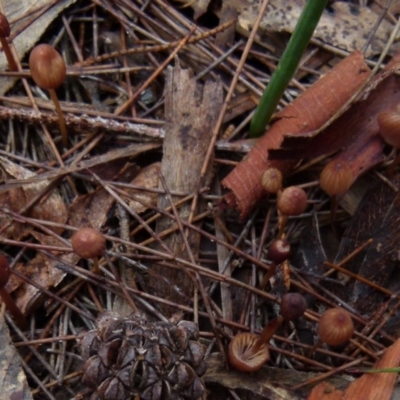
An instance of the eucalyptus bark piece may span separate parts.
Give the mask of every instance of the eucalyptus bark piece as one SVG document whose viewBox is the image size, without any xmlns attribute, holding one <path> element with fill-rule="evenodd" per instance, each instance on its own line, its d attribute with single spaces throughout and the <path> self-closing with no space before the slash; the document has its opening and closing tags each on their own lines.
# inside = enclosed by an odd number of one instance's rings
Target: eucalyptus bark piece
<svg viewBox="0 0 400 400">
<path fill-rule="evenodd" d="M 211 180 L 211 170 L 206 174 L 205 181 L 199 182 L 200 173 L 205 156 L 211 140 L 213 127 L 218 117 L 223 101 L 222 82 L 206 82 L 204 86 L 196 82 L 190 70 L 181 69 L 178 62 L 175 67 L 168 67 L 166 77 L 165 102 L 165 114 L 166 122 L 161 171 L 169 191 L 183 192 L 189 194 L 196 193 L 202 187 L 209 185 Z M 181 265 L 175 269 L 153 264 L 149 279 L 149 283 L 156 295 L 173 302 L 188 304 L 193 295 L 194 284 L 193 280 Z M 190 260 L 181 232 L 178 230 L 163 239 L 164 243 L 176 257 Z M 199 252 L 200 235 L 188 229 L 187 238 L 195 260 Z M 156 232 L 158 234 L 174 225 L 175 221 L 170 218 L 160 218 L 157 223 Z M 187 221 L 190 213 L 191 203 L 189 202 L 176 208 L 180 219 Z M 159 195 L 157 208 L 163 210 L 171 205 L 167 195 Z M 205 203 L 199 200 L 196 214 L 205 209 Z M 157 244 L 157 249 L 164 252 L 166 249 Z M 171 196 L 174 202 L 178 201 L 181 197 Z M 164 189 L 161 181 L 159 189 Z M 168 309 L 168 313 L 176 310 Z"/>
</svg>

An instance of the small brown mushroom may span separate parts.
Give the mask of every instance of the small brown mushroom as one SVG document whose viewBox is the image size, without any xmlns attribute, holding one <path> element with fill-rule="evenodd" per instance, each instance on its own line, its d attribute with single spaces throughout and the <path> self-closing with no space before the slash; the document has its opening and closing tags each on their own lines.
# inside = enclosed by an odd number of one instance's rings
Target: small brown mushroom
<svg viewBox="0 0 400 400">
<path fill-rule="evenodd" d="M 68 139 L 65 121 L 57 95 L 55 89 L 59 87 L 64 81 L 66 74 L 66 66 L 64 61 L 60 54 L 51 46 L 47 44 L 40 44 L 33 49 L 30 55 L 29 61 L 29 65 L 32 78 L 39 87 L 43 89 L 47 89 L 54 104 L 58 115 L 61 134 L 62 136 L 62 144 L 66 147 L 68 143 Z"/>
<path fill-rule="evenodd" d="M 302 214 L 305 210 L 307 206 L 307 196 L 305 191 L 301 188 L 297 186 L 291 186 L 284 189 L 278 197 L 277 202 L 277 207 L 282 216 L 279 229 L 278 238 L 281 238 L 287 223 L 288 216 L 296 216 Z"/>
<path fill-rule="evenodd" d="M 277 330 L 284 320 L 289 321 L 298 318 L 303 315 L 306 309 L 306 303 L 303 296 L 297 293 L 288 293 L 282 296 L 281 303 L 281 315 L 276 319 L 270 321 L 263 330 L 261 335 L 250 333 L 239 333 L 230 342 L 228 353 L 228 357 L 231 365 L 238 370 L 245 372 L 251 372 L 259 370 L 269 359 L 269 351 L 267 345 Z"/>
<path fill-rule="evenodd" d="M 265 170 L 263 174 L 261 179 L 262 185 L 265 191 L 269 193 L 277 193 L 281 190 L 282 186 L 282 182 L 283 178 L 282 174 L 280 170 L 276 168 L 270 167 Z"/>
<path fill-rule="evenodd" d="M 98 262 L 98 257 L 104 254 L 106 244 L 106 240 L 103 234 L 96 230 L 92 228 L 87 227 L 79 229 L 72 237 L 71 240 L 71 244 L 74 251 L 79 257 L 86 259 L 93 259 L 93 272 L 100 273 Z"/>
<path fill-rule="evenodd" d="M 333 308 L 324 312 L 321 316 L 319 322 L 318 330 L 319 336 L 321 341 L 326 343 L 331 346 L 338 346 L 343 344 L 349 340 L 352 336 L 354 332 L 354 325 L 352 319 L 350 315 L 346 310 L 339 308 Z"/>
<path fill-rule="evenodd" d="M 263 289 L 267 284 L 270 279 L 275 273 L 277 266 L 287 260 L 291 252 L 291 248 L 290 244 L 287 240 L 283 238 L 284 239 L 277 239 L 272 242 L 268 250 L 267 254 L 267 258 L 272 261 L 272 262 L 268 271 L 264 276 L 262 281 L 258 289 Z"/>
<path fill-rule="evenodd" d="M 354 325 L 350 314 L 346 310 L 337 307 L 337 308 L 328 309 L 322 314 L 319 321 L 318 330 L 320 341 L 310 349 L 308 353 L 310 359 L 312 355 L 324 342 L 330 346 L 340 346 L 347 342 L 352 336 L 354 332 Z"/>
</svg>

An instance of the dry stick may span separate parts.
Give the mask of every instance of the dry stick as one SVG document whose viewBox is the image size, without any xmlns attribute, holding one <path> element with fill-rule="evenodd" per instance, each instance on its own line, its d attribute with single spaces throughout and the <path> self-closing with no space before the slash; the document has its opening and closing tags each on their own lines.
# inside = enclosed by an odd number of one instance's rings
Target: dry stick
<svg viewBox="0 0 400 400">
<path fill-rule="evenodd" d="M 193 198 L 193 194 L 192 194 L 185 197 L 174 203 L 176 207 L 177 207 L 183 204 L 187 201 L 192 199 Z M 146 220 L 146 224 L 149 224 L 153 222 L 162 216 L 158 209 L 156 214 Z M 133 236 L 144 228 L 140 225 L 137 227 L 132 231 L 128 234 L 132 237 Z M 164 210 L 168 213 L 171 209 L 171 205 Z"/>
<path fill-rule="evenodd" d="M 193 26 L 190 30 L 188 34 L 180 43 L 176 48 L 167 58 L 149 77 L 136 91 L 127 101 L 115 110 L 115 115 L 119 115 L 126 111 L 141 94 L 154 80 L 165 68 L 169 63 L 182 48 L 187 42 L 192 34 L 195 30 L 197 26 Z"/>
<path fill-rule="evenodd" d="M 54 314 L 40 335 L 40 339 L 44 339 L 50 332 L 57 319 L 58 319 L 64 310 L 66 306 L 65 304 L 61 304 L 58 309 Z M 77 285 L 75 289 L 66 297 L 66 302 L 68 302 L 72 300 L 75 295 L 79 292 L 85 283 L 85 281 L 80 281 Z M 33 353 L 31 353 L 25 358 L 25 362 L 28 363 L 31 359 L 33 355 Z M 38 348 L 40 344 L 39 344 L 34 348 Z"/>
<path fill-rule="evenodd" d="M 375 35 L 377 30 L 378 30 L 379 26 L 385 17 L 393 1 L 394 0 L 388 0 L 386 3 L 385 7 L 383 7 L 378 19 L 376 21 L 373 28 L 370 32 L 362 49 L 364 56 L 366 52 Z"/>
<path fill-rule="evenodd" d="M 47 343 L 51 343 L 56 342 L 71 340 L 75 340 L 79 337 L 76 335 L 67 335 L 63 336 L 53 337 L 41 339 L 27 340 L 19 342 L 13 342 L 13 346 L 17 348 L 20 347 L 35 345 L 37 344 L 40 345 Z"/>
<path fill-rule="evenodd" d="M 366 247 L 373 243 L 373 238 L 369 239 L 358 247 L 352 252 L 343 259 L 340 263 L 336 264 L 335 263 L 336 267 L 340 267 L 344 266 L 347 262 L 358 254 Z M 323 277 L 327 277 L 328 276 L 334 272 L 334 269 L 332 269 L 327 272 L 323 274 Z"/>
<path fill-rule="evenodd" d="M 167 253 L 167 254 L 172 255 L 172 252 L 159 238 L 145 221 L 127 205 L 125 201 L 99 177 L 93 172 L 89 171 L 96 180 L 104 189 L 120 203 L 123 208 L 144 226 L 146 230 L 152 237 Z"/>
<path fill-rule="evenodd" d="M 350 277 L 355 279 L 381 292 L 390 296 L 394 294 L 393 292 L 385 288 L 380 286 L 369 280 L 355 273 L 353 273 L 344 268 L 329 262 L 324 262 L 324 264 L 331 268 L 332 268 L 349 276 Z"/>
<path fill-rule="evenodd" d="M 241 72 L 256 35 L 260 23 L 264 15 L 267 6 L 270 0 L 263 0 L 262 4 L 252 30 L 245 47 L 239 63 L 234 76 L 233 77 L 230 87 L 223 104 L 215 127 L 213 131 L 211 139 L 200 174 L 198 188 L 200 188 L 201 183 L 203 180 L 207 171 L 214 149 L 215 144 L 226 112 L 230 101 L 232 97 Z M 193 199 L 189 216 L 188 221 L 190 223 L 192 222 L 198 201 L 198 193 L 196 193 Z"/>
<path fill-rule="evenodd" d="M 74 379 L 82 375 L 84 373 L 81 371 L 77 371 L 64 376 L 62 380 L 61 384 L 64 383 L 72 379 Z M 57 380 L 50 382 L 43 385 L 43 387 L 48 389 L 49 388 L 56 386 L 59 386 L 60 384 Z M 32 390 L 31 389 L 30 394 L 33 396 L 40 393 L 41 389 L 40 391 L 41 388 L 37 388 Z"/>
<path fill-rule="evenodd" d="M 113 275 L 115 280 L 118 284 L 126 298 L 126 300 L 132 308 L 133 312 L 138 313 L 139 311 L 137 307 L 129 293 L 125 284 L 121 279 L 119 275 L 117 270 L 106 253 L 105 254 L 104 256 L 111 271 Z"/>
<path fill-rule="evenodd" d="M 225 349 L 222 343 L 213 313 L 210 304 L 210 302 L 199 273 L 195 270 L 195 277 L 194 282 L 200 291 L 212 328 L 220 350 L 221 354 L 225 354 Z M 174 203 L 168 188 L 164 177 L 160 171 L 159 177 L 165 191 L 177 223 L 183 240 L 191 262 L 196 265 L 196 262 L 190 247 L 187 236 L 184 231 L 183 227 L 176 208 L 175 209 Z M 198 308 L 197 301 L 194 304 L 194 309 Z M 184 267 L 182 271 L 187 271 Z"/>
<path fill-rule="evenodd" d="M 337 373 L 359 364 L 368 359 L 368 357 L 362 357 L 362 358 L 355 360 L 352 362 L 343 365 L 328 372 L 322 374 L 290 388 L 290 390 L 297 390 L 301 388 L 310 384 L 314 384 L 323 380 Z"/>
<path fill-rule="evenodd" d="M 13 270 L 13 274 L 15 275 L 26 283 L 35 287 L 45 294 L 49 297 L 52 298 L 66 306 L 70 308 L 82 316 L 88 319 L 93 320 L 95 319 L 92 315 L 88 314 L 80 309 L 74 305 L 56 295 L 49 290 L 45 289 L 45 288 L 24 275 L 20 272 L 15 270 Z"/>
<path fill-rule="evenodd" d="M 162 11 L 153 6 L 155 8 L 154 12 L 158 12 L 162 16 L 167 12 L 171 14 L 180 23 L 185 27 L 190 26 L 188 21 L 175 9 L 170 6 L 165 2 L 157 0 L 157 5 L 163 9 Z M 262 92 L 249 83 L 244 77 L 246 77 L 263 90 L 266 87 L 260 81 L 243 68 L 238 79 L 244 85 L 259 96 L 261 96 Z M 210 47 L 211 51 L 210 51 L 203 47 L 201 50 L 206 56 L 212 59 L 216 59 L 216 54 L 223 54 L 223 51 L 218 47 L 208 41 L 206 44 L 206 46 Z M 231 64 L 235 69 L 238 67 L 238 63 L 231 58 L 227 58 L 227 63 Z M 222 64 L 222 67 L 226 69 L 228 73 L 234 75 L 234 71 L 233 73 L 228 66 Z"/>
<path fill-rule="evenodd" d="M 90 58 L 80 63 L 76 63 L 75 66 L 87 66 L 93 64 L 97 62 L 101 62 L 113 58 L 117 58 L 138 53 L 159 52 L 167 50 L 173 47 L 179 46 L 182 44 L 182 40 L 179 40 L 165 44 L 158 45 L 152 46 L 140 46 L 133 48 L 125 50 L 118 51 L 106 54 L 96 57 Z M 192 44 L 205 39 L 218 33 L 226 29 L 237 21 L 235 20 L 231 20 L 209 31 L 192 37 L 187 40 L 184 44 Z"/>
</svg>

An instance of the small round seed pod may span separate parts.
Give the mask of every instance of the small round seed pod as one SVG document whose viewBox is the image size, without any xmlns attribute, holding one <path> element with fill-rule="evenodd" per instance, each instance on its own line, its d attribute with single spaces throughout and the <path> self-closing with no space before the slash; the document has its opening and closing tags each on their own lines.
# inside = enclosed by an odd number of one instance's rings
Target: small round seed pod
<svg viewBox="0 0 400 400">
<path fill-rule="evenodd" d="M 278 199 L 277 204 L 278 209 L 283 215 L 290 216 L 294 216 L 302 214 L 305 210 L 307 206 L 307 196 L 305 192 L 302 188 L 296 186 L 292 186 L 283 190 L 281 194 Z"/>
<path fill-rule="evenodd" d="M 270 168 L 266 169 L 263 174 L 261 179 L 262 181 L 262 185 L 265 191 L 271 193 L 277 193 L 282 187 L 282 183 L 283 179 L 281 171 L 276 168 Z"/>
<path fill-rule="evenodd" d="M 322 171 L 320 178 L 320 185 L 323 190 L 330 196 L 334 196 L 342 194 L 346 192 L 350 187 L 353 181 L 353 174 L 351 169 L 349 165 L 346 161 L 334 160 L 327 164 Z"/>
<path fill-rule="evenodd" d="M 354 332 L 354 327 L 352 319 L 349 313 L 343 309 L 339 308 L 334 308 L 326 311 L 321 315 L 319 322 L 318 330 L 319 336 L 321 341 L 326 343 L 331 346 L 338 346 L 343 344 L 350 339 Z"/>
</svg>

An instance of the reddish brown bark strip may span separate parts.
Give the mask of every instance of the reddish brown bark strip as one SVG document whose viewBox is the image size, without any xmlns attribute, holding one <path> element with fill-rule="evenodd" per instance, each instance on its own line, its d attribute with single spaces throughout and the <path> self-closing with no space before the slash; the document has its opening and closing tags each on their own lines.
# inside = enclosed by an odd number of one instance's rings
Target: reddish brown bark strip
<svg viewBox="0 0 400 400">
<path fill-rule="evenodd" d="M 367 373 L 355 381 L 343 392 L 324 382 L 315 387 L 308 398 L 310 400 L 390 400 L 397 376 L 397 372 L 382 372 L 380 373 Z M 375 365 L 374 369 L 393 368 L 398 367 L 400 362 L 400 338 L 390 347 L 386 351 L 382 359 Z"/>
<path fill-rule="evenodd" d="M 293 168 L 293 162 L 283 161 L 269 161 L 268 156 L 268 150 L 279 148 L 286 134 L 295 135 L 316 130 L 334 115 L 341 107 L 361 86 L 367 78 L 370 72 L 369 68 L 364 62 L 362 53 L 357 51 L 342 61 L 276 116 L 276 121 L 265 135 L 261 138 L 243 161 L 223 180 L 222 184 L 232 191 L 232 195 L 226 196 L 226 202 L 231 206 L 236 206 L 240 212 L 242 218 L 248 215 L 251 210 L 264 194 L 261 184 L 261 176 L 264 170 L 272 165 L 278 168 L 284 173 Z"/>
</svg>

